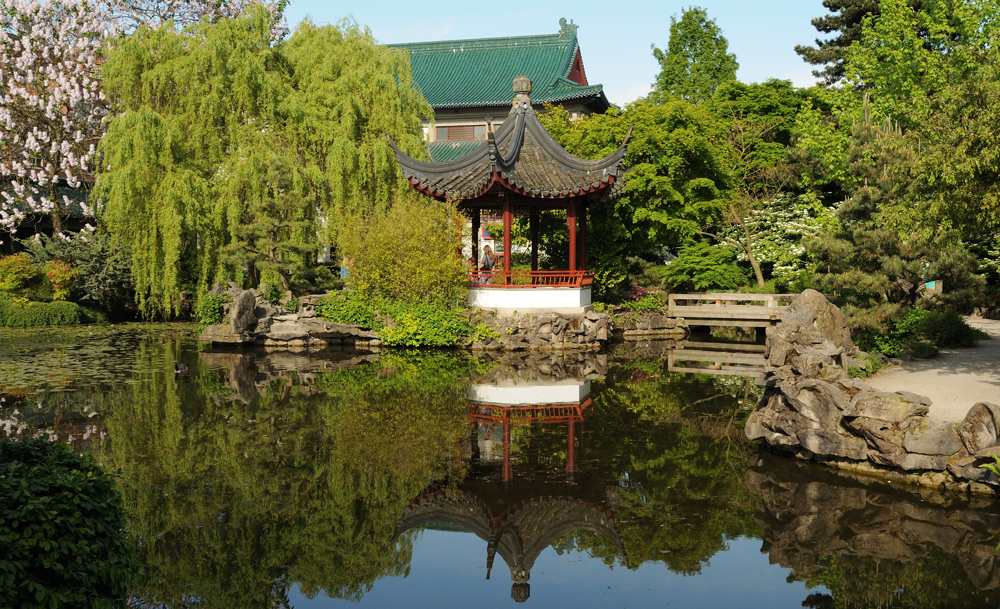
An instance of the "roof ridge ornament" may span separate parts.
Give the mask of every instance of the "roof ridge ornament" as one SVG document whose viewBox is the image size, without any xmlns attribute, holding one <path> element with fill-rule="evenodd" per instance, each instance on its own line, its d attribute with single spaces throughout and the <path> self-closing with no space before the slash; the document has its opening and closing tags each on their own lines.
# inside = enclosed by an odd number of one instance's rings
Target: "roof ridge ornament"
<svg viewBox="0 0 1000 609">
<path fill-rule="evenodd" d="M 566 18 L 560 18 L 559 24 L 560 26 L 560 35 L 567 34 L 575 34 L 579 26 L 573 23 L 572 19 L 567 23 Z"/>
<path fill-rule="evenodd" d="M 514 78 L 512 87 L 515 94 L 513 104 L 515 107 L 519 104 L 525 104 L 530 105 L 530 98 L 529 96 L 532 90 L 532 83 L 530 77 L 523 75 L 519 75 Z"/>
</svg>

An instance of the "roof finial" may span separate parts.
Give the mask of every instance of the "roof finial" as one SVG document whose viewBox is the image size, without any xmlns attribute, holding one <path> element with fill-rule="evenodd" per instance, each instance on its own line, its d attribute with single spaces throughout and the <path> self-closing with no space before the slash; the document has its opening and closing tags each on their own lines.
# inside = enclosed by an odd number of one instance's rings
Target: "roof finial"
<svg viewBox="0 0 1000 609">
<path fill-rule="evenodd" d="M 513 82 L 513 92 L 515 93 L 514 104 L 523 103 L 530 104 L 530 100 L 529 96 L 532 90 L 532 84 L 530 78 L 524 75 L 514 77 Z"/>
<path fill-rule="evenodd" d="M 573 23 L 572 18 L 567 24 L 567 20 L 565 18 L 561 18 L 559 22 L 560 26 L 560 35 L 565 34 L 574 34 L 579 26 Z"/>
</svg>

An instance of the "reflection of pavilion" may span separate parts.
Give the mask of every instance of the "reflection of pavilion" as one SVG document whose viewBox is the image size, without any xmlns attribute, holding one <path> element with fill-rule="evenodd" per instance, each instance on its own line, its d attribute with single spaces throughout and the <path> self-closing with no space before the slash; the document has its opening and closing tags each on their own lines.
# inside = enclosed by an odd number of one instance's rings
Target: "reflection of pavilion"
<svg viewBox="0 0 1000 609">
<path fill-rule="evenodd" d="M 520 603 L 528 599 L 531 590 L 528 582 L 533 564 L 543 551 L 567 535 L 587 531 L 602 537 L 625 557 L 625 551 L 607 497 L 607 484 L 585 471 L 577 472 L 577 451 L 582 449 L 582 424 L 591 410 L 590 381 L 568 379 L 560 381 L 548 381 L 470 385 L 468 415 L 474 433 L 462 447 L 462 453 L 471 463 L 470 474 L 454 489 L 432 490 L 414 499 L 405 510 L 397 528 L 397 535 L 419 526 L 457 528 L 474 533 L 487 543 L 486 567 L 488 580 L 497 553 L 509 567 L 512 581 L 511 597 Z M 539 462 L 537 445 L 543 432 L 566 425 L 566 467 L 557 469 Z M 516 427 L 526 432 L 527 450 L 519 459 L 511 456 L 512 430 Z M 498 435 L 503 451 L 495 455 L 490 445 Z"/>
<path fill-rule="evenodd" d="M 496 554 L 500 555 L 509 567 L 512 581 L 511 595 L 516 601 L 523 602 L 530 595 L 530 571 L 541 552 L 566 535 L 582 531 L 590 531 L 608 540 L 624 555 L 624 548 L 611 512 L 604 504 L 571 497 L 531 497 L 516 503 L 498 514 L 476 493 L 463 490 L 431 492 L 414 500 L 406 509 L 397 529 L 397 535 L 416 527 L 447 524 L 472 532 L 487 543 L 487 579 L 489 579 Z"/>
<path fill-rule="evenodd" d="M 508 483 L 513 477 L 510 454 L 512 427 L 516 425 L 565 424 L 567 431 L 567 458 L 566 471 L 571 477 L 575 470 L 576 462 L 577 427 L 581 430 L 592 402 L 590 398 L 590 381 L 579 382 L 571 381 L 548 384 L 528 383 L 496 385 L 490 384 L 470 385 L 468 393 L 470 401 L 468 409 L 469 421 L 477 425 L 479 439 L 477 448 L 480 456 L 492 453 L 491 438 L 497 429 L 501 431 L 503 463 L 502 478 Z"/>
</svg>

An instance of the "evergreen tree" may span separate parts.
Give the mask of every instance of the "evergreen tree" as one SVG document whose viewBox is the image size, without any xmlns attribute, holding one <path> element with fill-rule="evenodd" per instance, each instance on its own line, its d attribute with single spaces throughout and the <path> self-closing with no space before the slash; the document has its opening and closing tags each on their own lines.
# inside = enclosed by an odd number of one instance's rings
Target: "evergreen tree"
<svg viewBox="0 0 1000 609">
<path fill-rule="evenodd" d="M 829 10 L 830 14 L 812 19 L 813 26 L 820 32 L 827 34 L 835 33 L 835 37 L 825 40 L 816 39 L 816 46 L 796 45 L 795 50 L 807 62 L 824 68 L 812 71 L 814 75 L 823 79 L 827 85 L 833 85 L 843 78 L 848 49 L 854 43 L 861 40 L 864 19 L 869 16 L 879 17 L 879 0 L 823 0 L 823 6 Z"/>
<path fill-rule="evenodd" d="M 948 290 L 947 299 L 957 304 L 971 296 L 969 289 L 982 286 L 982 278 L 976 275 L 976 261 L 966 250 L 958 232 L 946 224 L 928 222 L 922 202 L 906 189 L 917 153 L 914 141 L 890 120 L 876 121 L 866 112 L 863 120 L 854 127 L 848 154 L 848 169 L 853 185 L 850 196 L 842 203 L 838 213 L 841 229 L 838 233 L 824 235 L 807 243 L 807 248 L 818 264 L 817 280 L 820 288 L 833 294 L 857 327 L 884 331 L 886 322 L 899 317 L 904 307 L 913 306 L 921 295 L 924 282 L 931 280 L 943 281 Z"/>
<path fill-rule="evenodd" d="M 662 68 L 653 87 L 652 99 L 660 103 L 672 96 L 698 103 L 710 98 L 719 86 L 724 83 L 736 80 L 736 72 L 739 66 L 734 54 L 728 52 L 728 42 L 713 19 L 708 18 L 704 8 L 692 7 L 684 10 L 679 21 L 675 17 L 671 17 L 670 35 L 666 52 L 652 46 L 653 54 Z"/>
</svg>

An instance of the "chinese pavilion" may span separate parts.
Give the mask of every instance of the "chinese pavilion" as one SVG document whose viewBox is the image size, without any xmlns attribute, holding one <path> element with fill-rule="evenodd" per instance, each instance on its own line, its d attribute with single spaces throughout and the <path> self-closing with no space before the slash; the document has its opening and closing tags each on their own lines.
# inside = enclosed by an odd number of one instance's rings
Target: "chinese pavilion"
<svg viewBox="0 0 1000 609">
<path fill-rule="evenodd" d="M 602 159 L 586 160 L 573 156 L 554 140 L 540 123 L 529 98 L 532 87 L 530 78 L 520 76 L 514 79 L 514 99 L 510 113 L 495 133 L 488 133 L 487 139 L 466 154 L 447 162 L 424 162 L 413 159 L 394 146 L 397 161 L 410 184 L 416 189 L 439 200 L 458 200 L 458 207 L 471 218 L 473 251 L 478 253 L 481 216 L 484 211 L 503 216 L 503 253 L 511 252 L 511 230 L 514 214 L 528 215 L 531 240 L 531 271 L 512 271 L 510 255 L 502 256 L 502 268 L 494 271 L 470 271 L 469 305 L 506 311 L 550 311 L 570 313 L 580 312 L 590 305 L 593 274 L 586 270 L 587 207 L 604 202 L 618 194 L 625 171 L 623 163 L 631 133 L 616 151 Z M 538 222 L 540 212 L 565 211 L 568 234 L 568 268 L 564 271 L 538 271 Z"/>
</svg>

